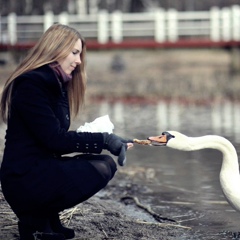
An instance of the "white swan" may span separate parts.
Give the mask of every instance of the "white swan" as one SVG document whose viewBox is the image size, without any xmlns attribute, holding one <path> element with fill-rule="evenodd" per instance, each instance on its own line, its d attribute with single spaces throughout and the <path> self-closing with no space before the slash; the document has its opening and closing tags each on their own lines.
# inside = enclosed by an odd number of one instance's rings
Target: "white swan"
<svg viewBox="0 0 240 240">
<path fill-rule="evenodd" d="M 240 211 L 240 180 L 238 158 L 237 153 L 234 147 L 230 141 L 223 137 L 215 135 L 209 135 L 198 137 L 189 137 L 185 135 L 175 131 L 166 131 L 168 132 L 163 132 L 161 136 L 150 137 L 148 138 L 153 146 L 165 146 L 183 151 L 193 151 L 208 148 L 215 149 L 221 151 L 223 155 L 222 164 L 220 172 L 220 182 L 223 193 L 228 202 L 235 210 Z"/>
</svg>

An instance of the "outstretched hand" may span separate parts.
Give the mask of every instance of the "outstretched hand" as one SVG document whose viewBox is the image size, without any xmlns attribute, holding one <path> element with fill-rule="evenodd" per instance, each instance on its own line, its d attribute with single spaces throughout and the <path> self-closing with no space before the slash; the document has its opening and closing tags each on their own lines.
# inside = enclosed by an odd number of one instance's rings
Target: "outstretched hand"
<svg viewBox="0 0 240 240">
<path fill-rule="evenodd" d="M 134 145 L 132 144 L 133 140 L 125 139 L 124 139 L 114 134 L 103 133 L 104 141 L 104 148 L 106 149 L 116 156 L 118 156 L 118 163 L 120 166 L 124 166 L 126 162 L 126 150 L 130 147 Z"/>
<path fill-rule="evenodd" d="M 124 145 L 123 145 L 121 149 L 120 153 L 118 157 L 118 163 L 120 166 L 124 166 L 126 162 L 127 158 L 126 160 L 126 152 L 129 148 L 133 147 L 133 144 L 132 143 L 128 143 Z"/>
</svg>

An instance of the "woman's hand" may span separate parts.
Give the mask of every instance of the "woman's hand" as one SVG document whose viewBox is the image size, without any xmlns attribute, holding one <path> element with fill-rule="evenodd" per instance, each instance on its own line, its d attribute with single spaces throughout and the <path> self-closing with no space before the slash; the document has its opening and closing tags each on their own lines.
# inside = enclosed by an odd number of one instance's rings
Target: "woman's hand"
<svg viewBox="0 0 240 240">
<path fill-rule="evenodd" d="M 124 166 L 126 162 L 126 150 L 131 147 L 132 147 L 133 140 L 128 139 L 124 139 L 114 134 L 103 133 L 104 143 L 104 147 L 102 148 L 106 149 L 112 153 L 113 155 L 118 156 L 118 162 L 120 166 Z"/>
</svg>

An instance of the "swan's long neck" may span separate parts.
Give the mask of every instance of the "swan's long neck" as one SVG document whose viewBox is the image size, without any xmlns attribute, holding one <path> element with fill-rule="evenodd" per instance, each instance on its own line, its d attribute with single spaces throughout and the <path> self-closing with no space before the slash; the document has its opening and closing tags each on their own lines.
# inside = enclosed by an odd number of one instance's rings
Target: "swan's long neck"
<svg viewBox="0 0 240 240">
<path fill-rule="evenodd" d="M 224 138 L 219 136 L 212 135 L 208 135 L 208 136 L 188 138 L 189 142 L 189 149 L 190 151 L 203 149 L 208 148 L 215 149 L 221 151 L 223 155 L 223 159 L 220 174 L 220 181 L 223 192 L 228 201 L 232 207 L 239 211 L 240 211 L 240 183 L 239 166 L 237 153 L 234 147 L 231 142 Z"/>
<path fill-rule="evenodd" d="M 231 171 L 235 171 L 239 174 L 239 169 L 238 158 L 237 153 L 234 147 L 231 143 L 230 141 L 223 137 L 215 135 L 206 135 L 208 136 L 196 137 L 190 137 L 188 138 L 189 146 L 189 151 L 191 151 L 209 148 L 214 149 L 221 151 L 223 155 L 222 170 L 226 170 L 228 169 Z"/>
</svg>

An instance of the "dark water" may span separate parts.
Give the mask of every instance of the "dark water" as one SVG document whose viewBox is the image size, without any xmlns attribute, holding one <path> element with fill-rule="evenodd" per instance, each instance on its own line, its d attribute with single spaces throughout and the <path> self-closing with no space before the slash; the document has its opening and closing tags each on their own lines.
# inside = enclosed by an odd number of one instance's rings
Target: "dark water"
<svg viewBox="0 0 240 240">
<path fill-rule="evenodd" d="M 141 146 L 137 145 L 133 149 L 129 150 L 127 155 L 128 159 L 127 166 L 124 168 L 132 171 L 149 186 L 150 191 L 146 193 L 146 198 L 149 204 L 157 211 L 166 211 L 166 207 L 171 207 L 171 211 L 174 215 L 170 216 L 182 222 L 183 225 L 193 227 L 197 230 L 208 232 L 209 239 L 230 239 L 217 235 L 222 231 L 240 231 L 239 221 L 240 219 L 240 213 L 235 212 L 228 204 L 225 200 L 222 194 L 219 182 L 219 175 L 222 159 L 221 153 L 215 150 L 208 149 L 192 152 L 183 152 L 163 147 L 159 147 Z M 169 102 L 160 101 L 153 104 L 143 103 L 124 103 L 118 102 L 112 103 L 104 102 L 91 104 L 90 110 L 85 112 L 85 120 L 89 122 L 102 115 L 108 114 L 115 126 L 114 132 L 122 136 L 143 139 L 152 135 L 158 135 L 167 130 L 175 130 L 183 133 L 189 136 L 197 136 L 211 134 L 223 136 L 229 139 L 236 148 L 239 153 L 240 149 L 240 104 L 228 101 L 215 102 L 205 105 L 201 105 L 181 103 L 173 101 Z M 200 233 L 199 239 L 205 239 Z"/>
</svg>

